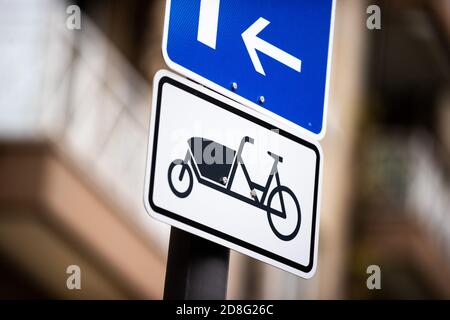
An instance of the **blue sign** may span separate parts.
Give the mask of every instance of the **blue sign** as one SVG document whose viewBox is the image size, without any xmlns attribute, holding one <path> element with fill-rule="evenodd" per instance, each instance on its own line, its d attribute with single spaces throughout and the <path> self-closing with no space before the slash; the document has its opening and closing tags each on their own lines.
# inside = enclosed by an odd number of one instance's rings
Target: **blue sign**
<svg viewBox="0 0 450 320">
<path fill-rule="evenodd" d="M 255 0 L 251 1 L 233 0 L 168 0 L 167 4 L 163 48 L 164 57 L 169 67 L 215 90 L 257 110 L 275 117 L 289 125 L 299 126 L 320 139 L 324 136 L 333 20 L 334 20 L 334 0 Z"/>
</svg>

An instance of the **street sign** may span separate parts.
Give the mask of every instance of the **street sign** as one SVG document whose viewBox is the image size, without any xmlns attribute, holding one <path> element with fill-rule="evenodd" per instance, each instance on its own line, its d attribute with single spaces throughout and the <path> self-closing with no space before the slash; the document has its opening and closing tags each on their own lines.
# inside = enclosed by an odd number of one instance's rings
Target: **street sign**
<svg viewBox="0 0 450 320">
<path fill-rule="evenodd" d="M 244 1 L 238 0 L 167 0 L 165 23 L 163 41 L 163 56 L 169 67 L 182 74 L 216 91 L 269 116 L 275 117 L 285 126 L 289 126 L 295 130 L 307 133 L 320 140 L 324 135 L 328 92 L 335 4 L 333 0 L 298 0 L 294 1 L 264 0 Z"/>
<path fill-rule="evenodd" d="M 191 81 L 166 71 L 159 71 L 155 77 L 149 141 L 144 201 L 148 212 L 154 217 L 173 226 L 233 249 L 303 277 L 310 278 L 315 272 L 317 255 L 322 152 L 318 144 L 279 128 L 278 122 L 253 110 L 240 111 L 240 104 Z"/>
</svg>

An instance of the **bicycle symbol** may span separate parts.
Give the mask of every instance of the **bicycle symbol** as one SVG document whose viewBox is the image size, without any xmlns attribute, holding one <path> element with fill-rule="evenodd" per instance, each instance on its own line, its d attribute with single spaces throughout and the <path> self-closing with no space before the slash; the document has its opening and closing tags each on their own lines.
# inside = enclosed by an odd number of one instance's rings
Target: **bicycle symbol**
<svg viewBox="0 0 450 320">
<path fill-rule="evenodd" d="M 292 190 L 281 184 L 278 169 L 278 164 L 283 162 L 283 158 L 269 151 L 267 152 L 274 160 L 271 171 L 264 186 L 256 183 L 252 181 L 241 156 L 245 143 L 254 143 L 254 139 L 247 136 L 241 140 L 238 152 L 211 140 L 199 137 L 193 137 L 188 140 L 189 148 L 184 159 L 176 159 L 170 163 L 168 171 L 168 180 L 170 188 L 175 195 L 181 198 L 185 198 L 191 193 L 193 186 L 193 170 L 199 183 L 209 187 L 261 209 L 266 211 L 269 224 L 274 234 L 280 239 L 284 241 L 289 241 L 295 238 L 300 229 L 301 221 L 301 212 L 299 203 Z M 286 211 L 285 201 L 285 197 L 290 197 L 295 205 L 297 213 L 297 220 L 295 228 L 292 232 L 285 234 L 277 230 L 272 217 L 275 216 L 286 219 L 288 215 Z M 250 190 L 251 199 L 245 196 L 231 190 L 238 166 L 240 166 L 244 174 Z M 225 161 L 209 163 L 203 159 L 203 151 L 207 148 L 221 151 Z M 172 179 L 173 170 L 179 167 L 180 170 L 178 174 L 178 181 L 182 183 L 186 176 L 189 180 L 183 184 L 188 186 L 181 191 L 176 189 Z M 281 211 L 272 207 L 273 201 L 277 195 L 280 201 Z M 271 184 L 275 176 L 276 185 L 269 194 Z M 257 195 L 256 190 L 262 191 L 262 195 L 260 200 Z M 267 204 L 264 203 L 267 196 Z"/>
</svg>

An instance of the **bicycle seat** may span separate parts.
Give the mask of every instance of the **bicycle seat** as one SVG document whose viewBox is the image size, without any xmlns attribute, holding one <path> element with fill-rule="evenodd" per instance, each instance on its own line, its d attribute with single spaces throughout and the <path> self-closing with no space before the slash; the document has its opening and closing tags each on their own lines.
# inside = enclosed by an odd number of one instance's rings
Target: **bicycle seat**
<svg viewBox="0 0 450 320">
<path fill-rule="evenodd" d="M 283 161 L 283 157 L 280 156 L 269 151 L 268 150 L 268 154 L 273 158 L 276 160 L 278 160 L 281 164 Z"/>
</svg>

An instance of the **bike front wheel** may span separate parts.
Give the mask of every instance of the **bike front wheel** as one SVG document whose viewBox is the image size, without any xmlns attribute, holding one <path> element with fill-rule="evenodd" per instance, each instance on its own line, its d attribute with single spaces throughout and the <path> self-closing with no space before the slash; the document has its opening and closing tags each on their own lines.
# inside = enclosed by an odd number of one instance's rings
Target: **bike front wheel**
<svg viewBox="0 0 450 320">
<path fill-rule="evenodd" d="M 270 227 L 275 235 L 280 239 L 284 241 L 289 241 L 295 238 L 299 231 L 301 223 L 301 211 L 299 203 L 294 193 L 290 189 L 285 186 L 278 186 L 273 189 L 268 198 L 267 207 L 267 215 Z M 279 219 L 286 219 L 293 214 L 297 215 L 296 216 L 296 222 L 295 227 L 292 232 L 286 231 L 279 231 L 280 227 L 277 228 L 275 222 L 274 224 L 273 216 L 275 216 Z M 272 207 L 275 196 L 278 196 L 280 201 L 281 211 L 277 210 Z M 290 203 L 289 202 L 293 203 L 294 205 L 289 206 L 290 211 L 288 213 L 285 205 Z"/>
<path fill-rule="evenodd" d="M 174 194 L 180 198 L 184 198 L 188 196 L 191 192 L 193 187 L 193 176 L 192 171 L 188 164 L 182 160 L 178 159 L 171 162 L 169 166 L 168 173 L 168 180 L 170 188 Z M 178 183 L 176 188 L 174 182 Z M 177 168 L 179 170 L 173 170 Z M 187 177 L 187 180 L 184 178 Z"/>
</svg>

